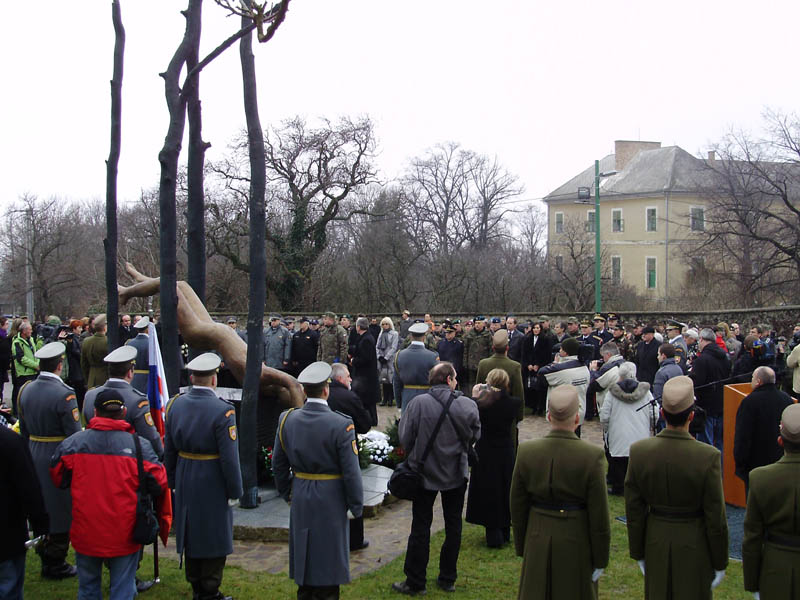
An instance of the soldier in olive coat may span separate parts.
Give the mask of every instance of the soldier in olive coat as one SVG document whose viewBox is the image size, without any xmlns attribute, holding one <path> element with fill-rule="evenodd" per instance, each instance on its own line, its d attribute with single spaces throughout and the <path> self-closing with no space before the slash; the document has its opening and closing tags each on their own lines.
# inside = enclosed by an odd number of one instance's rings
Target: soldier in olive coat
<svg viewBox="0 0 800 600">
<path fill-rule="evenodd" d="M 298 585 L 298 599 L 339 598 L 339 585 L 350 582 L 348 508 L 355 518 L 362 517 L 363 493 L 354 423 L 350 417 L 331 410 L 327 404 L 331 366 L 324 362 L 314 362 L 297 377 L 307 393 L 307 401 L 301 409 L 282 412 L 274 445 L 273 468 L 278 492 L 288 502 L 291 498 L 289 553 L 289 575 Z"/>
<path fill-rule="evenodd" d="M 203 599 L 221 598 L 219 591 L 227 555 L 232 553 L 233 517 L 230 502 L 241 497 L 243 493 L 239 460 L 237 431 L 234 406 L 216 396 L 217 373 L 221 360 L 215 353 L 204 353 L 186 365 L 191 374 L 192 387 L 190 391 L 174 398 L 168 403 L 165 439 L 165 464 L 170 488 L 175 490 L 174 523 L 177 553 L 185 556 L 186 579 L 192 585 L 194 596 Z"/>
<path fill-rule="evenodd" d="M 474 327 L 464 337 L 464 358 L 468 379 L 466 389 L 471 391 L 472 387 L 477 383 L 477 371 L 481 360 L 490 356 L 492 344 L 492 334 L 489 330 L 485 329 L 485 317 L 480 316 L 475 318 Z"/>
<path fill-rule="evenodd" d="M 520 363 L 512 360 L 507 356 L 508 350 L 508 331 L 500 329 L 493 335 L 493 355 L 480 361 L 476 377 L 476 383 L 481 384 L 486 383 L 486 378 L 491 369 L 500 368 L 508 374 L 510 382 L 510 395 L 519 399 L 517 422 L 521 422 L 524 417 L 524 391 Z M 516 422 L 512 428 L 512 438 L 516 447 L 518 440 L 518 432 Z"/>
<path fill-rule="evenodd" d="M 668 426 L 655 437 L 632 444 L 624 491 L 630 556 L 637 561 L 645 577 L 645 597 L 649 600 L 699 600 L 712 598 L 712 589 L 722 581 L 728 562 L 728 531 L 720 468 L 720 452 L 712 446 L 698 442 L 687 432 L 694 415 L 694 392 L 692 380 L 684 375 L 668 380 L 663 388 L 661 413 Z"/>
<path fill-rule="evenodd" d="M 336 315 L 331 312 L 325 312 L 323 322 L 324 327 L 319 330 L 319 342 L 317 354 L 317 360 L 327 362 L 328 364 L 341 363 L 347 364 L 348 360 L 348 334 L 344 328 L 336 323 Z"/>
<path fill-rule="evenodd" d="M 37 550 L 42 560 L 42 577 L 59 579 L 76 575 L 77 569 L 65 562 L 69 546 L 69 533 L 72 521 L 70 491 L 56 488 L 49 474 L 50 460 L 61 441 L 81 430 L 80 415 L 74 390 L 60 379 L 65 348 L 61 342 L 53 342 L 44 346 L 34 354 L 39 361 L 40 373 L 38 378 L 25 384 L 19 394 L 20 432 L 28 442 L 50 519 L 50 534 L 47 539 Z"/>
<path fill-rule="evenodd" d="M 783 446 L 785 454 L 777 463 L 755 469 L 750 472 L 750 483 L 745 520 L 742 553 L 745 590 L 752 592 L 763 600 L 798 600 L 800 596 L 800 520 L 798 516 L 797 500 L 800 496 L 800 405 L 794 403 L 783 410 L 781 421 L 779 443 Z"/>
<path fill-rule="evenodd" d="M 561 598 L 573 600 L 597 599 L 597 581 L 608 563 L 610 546 L 610 528 L 603 449 L 579 439 L 574 432 L 579 423 L 579 401 L 577 389 L 570 385 L 563 385 L 551 391 L 547 417 L 551 424 L 551 431 L 546 437 L 522 443 L 519 447 L 511 485 L 510 499 L 513 534 L 517 555 L 524 556 L 518 598 L 528 600 L 546 600 Z"/>
<path fill-rule="evenodd" d="M 92 325 L 93 331 L 93 335 L 84 340 L 81 347 L 81 368 L 88 389 L 104 384 L 108 377 L 106 365 L 103 360 L 108 353 L 108 345 L 106 335 L 106 316 L 103 313 L 95 318 Z"/>
</svg>

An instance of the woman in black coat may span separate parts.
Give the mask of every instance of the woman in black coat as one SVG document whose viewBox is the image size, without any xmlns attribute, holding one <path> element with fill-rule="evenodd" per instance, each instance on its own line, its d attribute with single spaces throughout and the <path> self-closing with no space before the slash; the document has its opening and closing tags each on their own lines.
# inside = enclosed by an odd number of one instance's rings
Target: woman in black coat
<svg viewBox="0 0 800 600">
<path fill-rule="evenodd" d="M 509 495 L 514 462 L 515 447 L 511 432 L 522 399 L 509 396 L 509 375 L 501 369 L 493 369 L 488 373 L 485 385 L 476 385 L 473 389 L 473 397 L 478 405 L 481 425 L 481 437 L 475 446 L 478 462 L 472 467 L 466 513 L 466 522 L 485 526 L 487 547 L 498 548 L 509 542 L 511 521 Z"/>
<path fill-rule="evenodd" d="M 546 401 L 546 393 L 540 390 L 540 386 L 536 385 L 536 379 L 538 370 L 552 362 L 552 337 L 542 334 L 540 323 L 534 323 L 522 341 L 522 359 L 523 380 L 525 391 L 525 405 L 532 409 L 534 415 L 544 415 Z"/>
</svg>

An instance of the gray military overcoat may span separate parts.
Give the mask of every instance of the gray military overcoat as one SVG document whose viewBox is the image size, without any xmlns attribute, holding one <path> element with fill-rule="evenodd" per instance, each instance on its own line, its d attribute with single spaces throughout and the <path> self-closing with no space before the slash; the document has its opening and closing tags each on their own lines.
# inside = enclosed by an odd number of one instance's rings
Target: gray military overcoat
<svg viewBox="0 0 800 600">
<path fill-rule="evenodd" d="M 192 558 L 216 558 L 232 554 L 233 514 L 227 500 L 240 498 L 243 492 L 238 450 L 238 438 L 233 405 L 217 397 L 213 389 L 193 387 L 190 391 L 171 400 L 167 412 L 165 442 L 165 464 L 170 488 L 175 490 L 173 526 L 175 530 L 177 552 Z"/>
<path fill-rule="evenodd" d="M 149 335 L 140 332 L 136 337 L 127 341 L 126 344 L 136 348 L 137 352 L 134 376 L 131 384 L 133 388 L 145 394 L 147 393 L 147 389 L 149 373 Z"/>
<path fill-rule="evenodd" d="M 70 529 L 72 516 L 71 511 L 72 504 L 70 490 L 56 488 L 49 474 L 50 460 L 62 440 L 81 430 L 80 415 L 74 390 L 68 386 L 57 376 L 41 373 L 36 379 L 29 382 L 22 389 L 19 396 L 20 424 L 20 432 L 28 441 L 50 520 L 50 533 L 67 533 Z M 38 441 L 32 438 L 50 438 L 50 441 Z"/>
<path fill-rule="evenodd" d="M 325 403 L 308 402 L 300 409 L 282 413 L 279 423 L 283 422 L 274 442 L 273 467 L 278 492 L 288 501 L 291 497 L 289 554 L 289 574 L 298 585 L 329 586 L 344 584 L 350 581 L 349 560 L 349 529 L 347 509 L 356 517 L 362 516 L 363 492 L 354 427 L 349 417 L 331 410 Z M 320 475 L 331 475 L 336 478 L 320 479 Z M 294 478 L 290 477 L 290 466 L 294 473 Z"/>
</svg>

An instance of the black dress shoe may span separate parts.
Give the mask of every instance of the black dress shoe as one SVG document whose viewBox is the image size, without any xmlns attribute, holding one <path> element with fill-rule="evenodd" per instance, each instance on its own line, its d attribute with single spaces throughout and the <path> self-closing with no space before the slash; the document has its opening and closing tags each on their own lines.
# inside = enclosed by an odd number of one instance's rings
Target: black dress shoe
<svg viewBox="0 0 800 600">
<path fill-rule="evenodd" d="M 150 589 L 155 584 L 155 580 L 141 580 L 137 577 L 135 581 L 137 593 L 142 593 Z"/>
<path fill-rule="evenodd" d="M 455 592 L 455 587 L 454 583 L 450 582 L 445 582 L 437 579 L 437 586 L 442 590 L 446 592 Z"/>
<path fill-rule="evenodd" d="M 64 562 L 59 565 L 52 565 L 42 566 L 41 574 L 42 578 L 58 580 L 76 576 L 77 574 L 77 567 Z"/>
<path fill-rule="evenodd" d="M 368 540 L 364 540 L 360 546 L 356 547 L 350 549 L 350 552 L 359 551 L 364 549 L 368 547 L 370 543 Z"/>
<path fill-rule="evenodd" d="M 396 582 L 392 584 L 391 589 L 396 592 L 406 595 L 426 595 L 426 588 L 414 588 L 409 585 L 407 581 L 403 581 L 401 582 Z"/>
</svg>

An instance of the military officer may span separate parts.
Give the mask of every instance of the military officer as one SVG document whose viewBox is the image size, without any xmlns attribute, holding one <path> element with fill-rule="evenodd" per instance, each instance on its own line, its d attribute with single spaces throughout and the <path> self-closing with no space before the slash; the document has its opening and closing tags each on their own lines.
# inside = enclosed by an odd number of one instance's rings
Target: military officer
<svg viewBox="0 0 800 600">
<path fill-rule="evenodd" d="M 800 522 L 797 511 L 796 500 L 800 495 L 800 405 L 794 404 L 784 409 L 781 418 L 779 444 L 783 446 L 784 456 L 776 463 L 755 469 L 749 473 L 749 492 L 744 527 L 744 536 L 742 549 L 744 588 L 763 600 L 780 599 L 792 600 L 798 597 L 800 576 Z"/>
<path fill-rule="evenodd" d="M 464 354 L 468 379 L 465 389 L 471 391 L 477 380 L 477 371 L 481 360 L 490 356 L 492 343 L 492 334 L 485 328 L 486 320 L 484 316 L 477 316 L 474 321 L 474 325 L 472 330 L 464 336 Z"/>
<path fill-rule="evenodd" d="M 645 577 L 645 597 L 649 600 L 675 600 L 712 599 L 712 591 L 723 579 L 728 562 L 728 531 L 720 468 L 720 452 L 712 446 L 698 442 L 687 432 L 694 415 L 694 390 L 692 380 L 684 375 L 668 380 L 663 389 L 661 414 L 668 426 L 656 436 L 639 441 L 630 446 L 630 456 L 624 491 L 630 556 L 637 561 Z"/>
<path fill-rule="evenodd" d="M 428 329 L 427 323 L 416 323 L 409 328 L 409 335 L 407 339 L 411 339 L 409 347 L 397 352 L 394 359 L 395 375 L 393 380 L 394 396 L 401 411 L 412 398 L 428 391 L 430 387 L 428 383 L 428 376 L 431 368 L 436 364 L 437 358 L 436 353 L 431 351 L 426 348 L 423 341 Z"/>
<path fill-rule="evenodd" d="M 599 351 L 600 343 L 600 338 L 593 333 L 592 326 L 588 319 L 584 319 L 581 323 L 580 334 L 577 338 L 582 348 L 580 350 L 578 355 L 581 362 L 587 365 L 593 360 L 597 360 L 600 358 Z"/>
<path fill-rule="evenodd" d="M 610 546 L 610 528 L 603 449 L 578 439 L 574 432 L 580 421 L 578 390 L 570 385 L 563 385 L 551 391 L 547 414 L 552 430 L 543 438 L 520 444 L 512 478 L 510 497 L 512 524 L 517 555 L 524 556 L 519 592 L 519 599 L 581 598 L 597 599 L 597 581 L 608 563 Z M 589 543 L 576 543 L 579 539 Z"/>
<path fill-rule="evenodd" d="M 60 377 L 62 371 L 65 348 L 61 342 L 52 342 L 44 346 L 34 354 L 39 363 L 40 372 L 38 378 L 25 384 L 19 394 L 20 432 L 28 442 L 45 501 L 45 506 L 50 517 L 50 534 L 44 543 L 37 549 L 42 561 L 42 577 L 56 579 L 75 576 L 78 570 L 65 561 L 69 547 L 69 533 L 72 520 L 70 491 L 56 488 L 49 476 L 50 459 L 61 441 L 81 430 L 80 415 L 74 390 L 63 382 Z"/>
<path fill-rule="evenodd" d="M 464 349 L 463 342 L 457 338 L 457 334 L 455 328 L 451 325 L 445 329 L 445 338 L 438 343 L 437 348 L 437 352 L 441 361 L 450 362 L 456 370 L 457 376 L 463 376 L 463 359 Z"/>
<path fill-rule="evenodd" d="M 87 424 L 95 416 L 94 403 L 97 394 L 106 389 L 112 388 L 119 391 L 125 401 L 126 412 L 125 419 L 135 430 L 138 434 L 149 441 L 161 461 L 164 455 L 162 440 L 155 426 L 150 410 L 148 396 L 131 386 L 135 376 L 135 367 L 138 362 L 137 349 L 129 344 L 118 348 L 105 356 L 103 360 L 108 365 L 109 379 L 101 386 L 92 389 L 87 392 L 83 410 L 84 418 Z"/>
<path fill-rule="evenodd" d="M 307 401 L 301 409 L 282 412 L 274 445 L 273 466 L 277 490 L 286 501 L 290 501 L 289 575 L 298 585 L 297 599 L 339 599 L 339 585 L 350 582 L 348 509 L 356 519 L 362 516 L 363 492 L 354 424 L 350 417 L 331 410 L 327 404 L 331 366 L 324 362 L 314 362 L 301 372 L 297 380 L 304 386 Z"/>
<path fill-rule="evenodd" d="M 175 490 L 174 524 L 177 552 L 185 557 L 186 580 L 192 585 L 194 597 L 200 600 L 223 599 L 219 591 L 227 555 L 232 553 L 233 527 L 232 503 L 243 494 L 238 448 L 238 438 L 233 405 L 216 396 L 217 373 L 221 360 L 215 353 L 204 353 L 187 364 L 192 385 L 190 391 L 174 398 L 168 405 L 165 442 L 165 463 L 170 488 Z"/>
<path fill-rule="evenodd" d="M 594 330 L 593 335 L 599 340 L 599 346 L 601 346 L 605 343 L 612 340 L 613 335 L 606 327 L 606 319 L 604 315 L 600 313 L 596 313 L 593 318 L 593 322 Z"/>
<path fill-rule="evenodd" d="M 332 312 L 326 312 L 323 317 L 323 326 L 319 331 L 319 342 L 317 354 L 317 360 L 326 362 L 329 364 L 340 362 L 347 364 L 348 360 L 348 335 L 346 330 L 340 325 L 336 324 L 336 314 Z"/>
<path fill-rule="evenodd" d="M 136 331 L 136 336 L 124 343 L 133 347 L 137 350 L 134 374 L 131 386 L 143 394 L 147 394 L 147 389 L 149 374 L 149 339 L 148 326 L 150 322 L 149 317 L 145 316 L 132 326 Z"/>
</svg>

